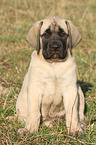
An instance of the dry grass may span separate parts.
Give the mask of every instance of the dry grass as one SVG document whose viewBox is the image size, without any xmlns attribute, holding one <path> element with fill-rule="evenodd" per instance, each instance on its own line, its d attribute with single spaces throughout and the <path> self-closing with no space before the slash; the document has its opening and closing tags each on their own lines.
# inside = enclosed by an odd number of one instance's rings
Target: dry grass
<svg viewBox="0 0 96 145">
<path fill-rule="evenodd" d="M 11 145 L 12 144 L 33 144 L 31 145 L 38 144 L 69 144 L 67 145 L 74 144 L 95 144 L 96 142 L 96 82 L 96 24 L 96 4 L 95 0 L 87 1 L 89 0 L 82 0 L 84 1 L 76 0 L 45 0 L 4 0 L 2 1 L 0 0 L 0 60 L 0 66 L 1 72 L 0 81 L 1 83 L 0 88 L 1 92 L 0 103 L 1 104 L 0 111 L 1 112 L 0 119 L 0 130 L 1 144 Z M 71 136 L 67 136 L 67 131 L 65 126 L 65 122 L 63 123 L 53 123 L 54 127 L 50 129 L 44 126 L 41 126 L 38 133 L 33 135 L 27 133 L 23 136 L 17 136 L 17 132 L 18 128 L 23 126 L 16 121 L 18 120 L 8 118 L 8 116 L 14 116 L 16 108 L 16 102 L 21 86 L 23 80 L 28 68 L 32 51 L 32 48 L 26 43 L 25 38 L 28 31 L 35 21 L 39 20 L 46 17 L 52 15 L 57 15 L 62 17 L 66 19 L 70 19 L 78 28 L 82 36 L 82 40 L 79 46 L 75 47 L 73 51 L 76 58 L 78 79 L 84 92 L 86 104 L 85 115 L 88 119 L 93 120 L 94 124 L 88 124 L 86 130 L 87 136 L 80 136 L 76 138 Z"/>
</svg>

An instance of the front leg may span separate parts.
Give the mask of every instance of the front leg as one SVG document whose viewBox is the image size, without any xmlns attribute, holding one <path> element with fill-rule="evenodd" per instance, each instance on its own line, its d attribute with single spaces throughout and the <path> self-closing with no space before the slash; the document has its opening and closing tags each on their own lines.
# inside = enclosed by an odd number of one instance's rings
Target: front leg
<svg viewBox="0 0 96 145">
<path fill-rule="evenodd" d="M 27 96 L 27 114 L 25 128 L 21 128 L 18 130 L 18 134 L 22 134 L 27 131 L 30 131 L 30 133 L 37 132 L 38 132 L 39 125 L 40 123 L 40 119 L 41 115 L 40 112 L 41 96 L 42 96 L 41 93 L 42 90 L 41 90 L 40 86 L 39 86 L 35 84 L 30 84 L 32 85 L 28 85 Z"/>
<path fill-rule="evenodd" d="M 69 133 L 71 132 L 75 134 L 77 131 L 81 131 L 80 125 L 78 119 L 78 100 L 77 87 L 76 86 L 72 87 L 74 86 L 69 86 L 64 89 L 64 93 L 63 97 L 64 105 L 66 113 L 66 125 L 68 129 L 68 133 Z"/>
<path fill-rule="evenodd" d="M 35 132 L 33 131 L 38 132 L 38 130 L 40 122 L 40 115 L 41 117 L 40 110 L 41 98 L 42 94 L 41 96 L 41 90 L 40 86 L 34 84 L 32 85 L 33 84 L 29 85 L 28 90 L 28 101 L 27 99 L 28 106 L 27 111 L 28 109 L 27 114 L 27 118 L 25 127 L 29 132 L 30 130 L 30 134 L 31 133 Z"/>
</svg>

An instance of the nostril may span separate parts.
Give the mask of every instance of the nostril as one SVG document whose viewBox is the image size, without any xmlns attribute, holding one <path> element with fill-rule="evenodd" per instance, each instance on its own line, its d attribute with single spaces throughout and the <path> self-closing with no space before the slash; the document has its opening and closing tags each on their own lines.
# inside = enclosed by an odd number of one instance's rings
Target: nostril
<svg viewBox="0 0 96 145">
<path fill-rule="evenodd" d="M 52 48 L 57 49 L 61 46 L 56 42 L 53 42 L 51 45 Z"/>
</svg>

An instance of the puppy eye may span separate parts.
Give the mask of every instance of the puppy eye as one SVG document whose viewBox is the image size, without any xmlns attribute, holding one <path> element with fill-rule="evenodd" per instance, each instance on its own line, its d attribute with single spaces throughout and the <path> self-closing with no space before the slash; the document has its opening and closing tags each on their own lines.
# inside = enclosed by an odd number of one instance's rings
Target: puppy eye
<svg viewBox="0 0 96 145">
<path fill-rule="evenodd" d="M 58 34 L 60 35 L 58 36 L 65 37 L 66 34 L 63 32 Z"/>
<path fill-rule="evenodd" d="M 66 39 L 68 36 L 69 35 L 64 32 L 60 33 L 59 32 L 59 36 L 63 38 L 64 39 Z"/>
<path fill-rule="evenodd" d="M 41 36 L 42 38 L 42 36 L 47 39 L 51 36 L 51 34 L 50 29 L 47 29 Z"/>
<path fill-rule="evenodd" d="M 45 32 L 42 36 L 44 36 L 47 40 L 51 35 L 49 33 Z"/>
<path fill-rule="evenodd" d="M 59 32 L 58 35 L 64 39 L 68 37 L 68 35 L 62 30 L 64 29 L 59 28 Z"/>
</svg>

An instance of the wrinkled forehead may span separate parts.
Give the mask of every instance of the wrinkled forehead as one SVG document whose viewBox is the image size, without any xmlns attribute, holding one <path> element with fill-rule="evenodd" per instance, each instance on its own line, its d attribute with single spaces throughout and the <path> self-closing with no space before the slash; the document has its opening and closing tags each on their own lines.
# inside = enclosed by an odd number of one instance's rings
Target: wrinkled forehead
<svg viewBox="0 0 96 145">
<path fill-rule="evenodd" d="M 67 35 L 68 33 L 67 26 L 65 22 L 67 20 L 63 19 L 57 18 L 59 19 L 55 18 L 54 19 L 52 18 L 48 18 L 50 19 L 45 19 L 43 20 L 43 24 L 41 28 L 41 34 L 43 34 L 46 30 L 50 28 L 52 30 L 50 31 L 55 31 L 55 32 L 59 30 L 59 28 L 63 29 Z"/>
</svg>

